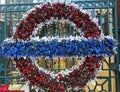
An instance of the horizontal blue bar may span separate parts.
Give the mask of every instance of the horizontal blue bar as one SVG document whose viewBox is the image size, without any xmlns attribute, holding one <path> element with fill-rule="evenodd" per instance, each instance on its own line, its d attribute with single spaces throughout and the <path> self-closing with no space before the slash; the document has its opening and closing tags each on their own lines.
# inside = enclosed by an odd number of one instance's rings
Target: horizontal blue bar
<svg viewBox="0 0 120 92">
<path fill-rule="evenodd" d="M 76 56 L 80 57 L 85 56 L 94 56 L 98 55 L 99 56 L 101 55 L 110 56 L 114 55 L 116 51 L 115 52 L 115 48 L 117 48 L 117 45 L 115 41 L 111 39 L 105 38 L 105 39 L 101 41 L 93 39 L 84 40 L 78 41 L 79 40 L 75 40 L 69 41 L 71 40 L 66 40 L 58 41 L 54 39 L 55 40 L 47 41 L 37 41 L 21 42 L 8 42 L 10 43 L 4 42 L 2 44 L 2 49 L 0 50 L 0 54 L 2 54 L 6 57 L 10 56 L 14 57 L 31 56 L 29 57 L 44 56 L 52 57 L 57 56 L 66 56 L 64 57 L 70 56 L 68 57 Z"/>
</svg>

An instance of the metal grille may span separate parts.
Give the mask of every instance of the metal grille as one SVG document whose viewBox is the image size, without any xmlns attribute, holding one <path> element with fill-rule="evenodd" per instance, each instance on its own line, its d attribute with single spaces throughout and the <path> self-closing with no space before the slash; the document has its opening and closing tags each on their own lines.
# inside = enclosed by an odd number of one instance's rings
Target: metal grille
<svg viewBox="0 0 120 92">
<path fill-rule="evenodd" d="M 77 4 L 81 7 L 92 12 L 92 16 L 97 18 L 98 20 L 99 25 L 103 28 L 105 36 L 106 35 L 110 35 L 114 37 L 114 38 L 118 40 L 118 36 L 117 15 L 117 0 L 73 0 L 72 2 Z M 0 15 L 5 17 L 3 18 L 5 19 L 1 19 L 0 26 L 0 42 L 2 42 L 6 37 L 10 37 L 13 35 L 13 31 L 16 23 L 20 21 L 20 17 L 21 18 L 23 13 L 27 13 L 25 12 L 30 9 L 36 5 L 47 2 L 45 1 L 47 0 L 5 0 L 5 4 L 1 4 L 0 7 Z M 120 83 L 120 79 L 118 67 L 119 63 L 119 56 L 118 53 L 115 57 L 107 58 L 105 60 L 103 65 L 102 70 L 99 74 L 97 78 L 97 81 L 91 84 L 86 88 L 81 91 L 86 92 L 120 92 L 120 88 L 119 87 Z M 15 76 L 12 75 L 15 70 L 13 61 L 9 58 L 8 58 L 5 60 L 1 55 L 0 58 L 0 84 L 7 83 L 12 83 L 15 78 L 17 81 L 17 83 L 25 83 L 19 80 L 19 76 L 13 75 Z M 52 27 L 56 26 L 55 27 L 57 28 L 53 28 L 49 27 L 52 25 L 45 25 L 47 26 L 49 30 L 44 29 L 47 27 L 43 27 L 43 30 L 46 30 L 45 33 L 38 33 L 39 37 L 46 36 L 44 35 L 51 36 L 49 35 L 53 36 L 57 35 L 62 36 L 73 35 L 77 35 L 78 33 L 74 31 L 74 34 L 73 31 L 73 27 L 68 24 L 65 25 L 67 26 L 62 29 L 64 29 L 62 32 L 64 33 L 60 33 L 61 27 L 59 24 L 57 27 L 57 24 L 53 24 Z M 54 65 L 52 61 L 52 64 L 50 64 L 52 68 L 50 69 L 53 69 L 58 72 L 59 71 L 61 70 L 60 61 L 59 57 L 58 59 L 58 63 L 57 68 L 56 70 L 53 66 Z M 71 63 L 73 65 L 75 64 L 75 60 L 76 59 L 72 58 Z M 67 63 L 65 63 L 65 66 L 64 68 L 69 68 Z M 44 67 L 47 67 L 47 65 L 48 64 L 44 63 Z M 63 31 L 68 29 L 68 33 L 67 31 L 65 32 Z M 65 62 L 69 59 L 64 59 Z M 40 32 L 41 28 L 37 31 Z M 32 87 L 29 88 L 32 90 Z M 63 0 L 66 1 L 68 0 Z M 12 74 L 11 72 L 12 70 Z"/>
</svg>

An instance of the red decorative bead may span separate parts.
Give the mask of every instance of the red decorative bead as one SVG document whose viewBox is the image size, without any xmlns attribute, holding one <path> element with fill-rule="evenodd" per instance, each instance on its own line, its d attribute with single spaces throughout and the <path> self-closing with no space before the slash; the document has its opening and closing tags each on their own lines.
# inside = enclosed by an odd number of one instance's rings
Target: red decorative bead
<svg viewBox="0 0 120 92">
<path fill-rule="evenodd" d="M 33 85 L 37 85 L 38 83 L 39 82 L 34 82 Z"/>
<path fill-rule="evenodd" d="M 50 92 L 54 92 L 55 88 L 53 82 L 50 87 Z"/>
<path fill-rule="evenodd" d="M 98 63 L 96 64 L 96 68 L 100 68 L 101 65 Z"/>
<path fill-rule="evenodd" d="M 76 75 L 76 71 L 72 71 L 71 74 L 73 76 L 75 76 Z"/>
<path fill-rule="evenodd" d="M 58 3 L 58 7 L 61 8 L 63 7 L 63 4 L 62 3 Z"/>
<path fill-rule="evenodd" d="M 85 37 L 87 38 L 92 36 L 91 35 L 90 33 L 85 33 Z"/>
<path fill-rule="evenodd" d="M 72 14 L 70 13 L 72 12 L 68 11 L 66 13 L 68 16 Z"/>
<path fill-rule="evenodd" d="M 76 23 L 79 22 L 79 18 L 75 18 L 72 20 Z"/>
<path fill-rule="evenodd" d="M 91 56 L 89 56 L 88 59 L 89 61 L 93 61 L 93 57 Z"/>
<path fill-rule="evenodd" d="M 60 15 L 63 15 L 65 13 L 62 11 L 63 10 L 59 11 Z"/>
<path fill-rule="evenodd" d="M 39 9 L 41 8 L 36 6 L 35 8 L 37 11 L 41 10 Z"/>
<path fill-rule="evenodd" d="M 79 13 L 77 9 L 74 13 L 74 16 L 78 16 Z"/>
<path fill-rule="evenodd" d="M 86 66 L 89 66 L 90 65 L 89 61 L 87 61 L 85 62 Z"/>
<path fill-rule="evenodd" d="M 31 13 L 29 13 L 28 16 L 28 18 L 31 18 L 33 14 Z"/>
<path fill-rule="evenodd" d="M 95 35 L 99 37 L 100 36 L 100 32 L 95 32 Z"/>
<path fill-rule="evenodd" d="M 96 69 L 92 66 L 89 67 L 90 71 L 94 71 Z"/>
<path fill-rule="evenodd" d="M 48 16 L 52 14 L 51 13 L 48 9 L 46 12 Z"/>
<path fill-rule="evenodd" d="M 22 30 L 22 34 L 25 34 L 26 33 L 26 29 L 24 27 Z"/>
<path fill-rule="evenodd" d="M 92 29 L 88 31 L 91 33 L 93 33 L 95 31 Z"/>
<path fill-rule="evenodd" d="M 47 4 L 44 4 L 43 7 L 44 8 L 46 9 L 47 8 Z"/>
<path fill-rule="evenodd" d="M 57 8 L 53 8 L 54 13 L 58 11 L 58 9 Z"/>
<path fill-rule="evenodd" d="M 84 71 L 81 69 L 78 71 L 81 73 Z"/>
<path fill-rule="evenodd" d="M 69 6 L 69 9 L 72 10 L 73 10 L 74 7 L 73 6 Z"/>
<path fill-rule="evenodd" d="M 63 78 L 62 74 L 57 75 L 59 76 L 58 79 L 58 80 L 62 80 Z"/>
</svg>

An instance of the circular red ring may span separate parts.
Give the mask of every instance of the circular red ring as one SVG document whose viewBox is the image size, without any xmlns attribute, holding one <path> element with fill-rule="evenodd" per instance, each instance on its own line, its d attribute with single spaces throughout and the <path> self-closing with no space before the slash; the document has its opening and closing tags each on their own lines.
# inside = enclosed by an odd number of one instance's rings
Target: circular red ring
<svg viewBox="0 0 120 92">
<path fill-rule="evenodd" d="M 67 87 L 71 87 L 73 88 L 77 86 L 78 86 L 81 88 L 85 87 L 90 81 L 95 79 L 97 73 L 102 65 L 103 56 L 93 56 L 95 57 L 90 56 L 85 58 L 85 62 L 83 64 L 79 65 L 79 67 L 78 69 L 74 69 L 69 75 L 63 76 L 60 73 L 55 79 L 51 78 L 50 74 L 46 74 L 45 72 L 39 70 L 30 58 L 25 59 L 22 57 L 18 59 L 15 59 L 17 66 L 20 71 L 20 72 L 25 79 L 29 81 L 32 85 L 37 86 L 47 91 L 48 90 L 51 92 L 64 92 L 64 91 Z M 54 17 L 54 19 L 56 19 L 61 20 L 62 18 L 67 19 L 73 22 L 77 27 L 78 29 L 79 27 L 84 34 L 83 36 L 87 38 L 91 37 L 94 38 L 94 37 L 96 38 L 100 37 L 101 33 L 101 31 L 95 22 L 90 18 L 89 14 L 85 13 L 83 13 L 80 9 L 76 8 L 72 5 L 68 5 L 64 3 L 56 3 L 50 4 L 52 3 L 46 3 L 48 4 L 44 4 L 40 7 L 36 6 L 35 7 L 30 13 L 28 13 L 26 18 L 21 19 L 21 20 L 17 26 L 16 24 L 16 30 L 14 34 L 14 38 L 17 42 L 18 39 L 23 40 L 30 40 L 30 36 L 32 36 L 32 33 L 37 26 L 38 24 L 43 23 L 50 20 L 50 18 Z"/>
</svg>

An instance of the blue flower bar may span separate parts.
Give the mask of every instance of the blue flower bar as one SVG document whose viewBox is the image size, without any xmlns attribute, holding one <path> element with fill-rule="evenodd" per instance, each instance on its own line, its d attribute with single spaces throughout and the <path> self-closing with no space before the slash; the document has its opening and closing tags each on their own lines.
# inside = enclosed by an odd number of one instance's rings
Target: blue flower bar
<svg viewBox="0 0 120 92">
<path fill-rule="evenodd" d="M 46 56 L 50 57 L 59 56 L 66 56 L 64 57 L 71 56 L 76 56 L 80 57 L 85 56 L 98 56 L 102 55 L 107 56 L 111 56 L 115 54 L 116 54 L 117 42 L 112 39 L 104 38 L 104 39 L 100 41 L 95 39 L 91 39 L 85 40 L 87 39 L 82 39 L 81 41 L 75 40 L 67 40 L 63 39 L 62 41 L 58 41 L 54 39 L 50 41 L 37 41 L 21 42 L 4 42 L 1 44 L 2 48 L 0 51 L 0 54 L 2 54 L 6 57 L 10 56 L 14 57 L 31 56 L 29 57 L 42 56 Z"/>
</svg>

